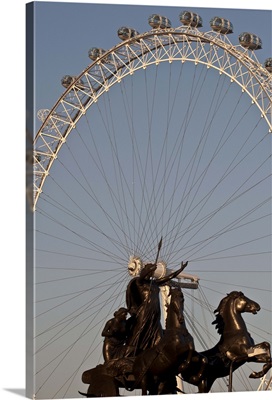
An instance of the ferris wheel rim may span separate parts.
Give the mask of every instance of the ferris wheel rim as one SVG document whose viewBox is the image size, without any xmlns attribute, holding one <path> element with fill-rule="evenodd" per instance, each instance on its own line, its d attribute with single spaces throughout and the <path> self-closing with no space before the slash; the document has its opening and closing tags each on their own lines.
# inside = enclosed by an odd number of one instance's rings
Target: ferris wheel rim
<svg viewBox="0 0 272 400">
<path fill-rule="evenodd" d="M 251 99 L 252 103 L 258 107 L 268 126 L 269 132 L 272 132 L 272 74 L 253 58 L 252 54 L 256 57 L 254 51 L 248 50 L 239 45 L 232 45 L 225 35 L 213 31 L 209 32 L 202 32 L 195 28 L 182 26 L 177 28 L 156 29 L 140 34 L 115 45 L 83 70 L 66 89 L 49 112 L 39 130 L 34 140 L 33 162 L 34 172 L 33 203 L 34 212 L 45 181 L 53 164 L 63 144 L 80 119 L 97 100 L 102 95 L 118 82 L 138 70 L 144 69 L 151 65 L 176 61 L 187 62 L 187 61 L 205 65 L 209 68 L 214 69 L 230 78 L 231 82 L 235 82 Z M 95 68 L 101 69 L 107 65 L 106 59 L 117 54 L 121 64 L 116 64 L 112 71 L 106 66 L 106 70 L 110 71 L 113 81 L 108 84 L 109 76 L 103 76 L 103 69 L 101 73 L 102 80 L 96 79 L 101 88 L 95 90 L 91 89 L 91 95 L 82 88 L 80 84 L 81 80 Z M 184 41 L 188 43 L 197 42 L 203 46 L 202 51 L 199 58 L 199 49 L 191 51 L 188 55 L 186 53 L 179 57 L 180 53 L 178 51 L 174 57 L 170 50 L 163 54 L 159 53 L 155 58 L 144 63 L 141 59 L 148 54 L 152 54 L 154 50 L 174 47 Z M 73 94 L 77 97 L 77 91 L 87 94 L 86 105 L 79 100 L 77 105 L 67 102 L 66 98 Z M 57 134 L 53 137 L 53 147 L 45 140 L 43 130 L 48 127 L 52 132 L 52 125 Z M 231 56 L 220 67 L 215 64 L 219 62 L 217 55 L 217 48 Z M 59 117 L 57 111 L 59 106 L 64 107 L 66 118 Z M 42 139 L 42 146 L 46 148 L 46 152 L 39 151 L 36 145 L 39 139 Z M 67 125 L 63 135 L 59 130 L 57 124 L 59 122 Z M 130 46 L 146 47 L 137 54 Z M 240 66 L 236 71 L 231 64 L 233 57 Z M 135 60 L 141 62 L 136 67 L 128 68 Z M 203 49 L 207 43 L 212 51 L 205 53 Z M 43 155 L 48 163 L 44 166 L 41 161 Z M 244 69 L 250 78 L 244 78 Z M 147 45 L 148 41 L 152 41 L 152 48 Z M 232 75 L 227 69 L 234 70 Z M 124 70 L 128 70 L 123 74 L 118 74 Z M 130 53 L 135 55 L 130 59 Z M 238 72 L 243 66 L 243 71 Z M 161 39 L 166 38 L 165 43 Z M 177 36 L 181 40 L 176 40 Z M 119 57 L 121 53 L 123 58 Z"/>
</svg>

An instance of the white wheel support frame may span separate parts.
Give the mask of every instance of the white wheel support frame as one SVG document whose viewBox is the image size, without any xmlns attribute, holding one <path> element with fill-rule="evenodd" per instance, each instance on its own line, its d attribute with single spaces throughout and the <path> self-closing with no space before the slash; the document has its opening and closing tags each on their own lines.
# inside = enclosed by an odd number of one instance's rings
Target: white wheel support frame
<svg viewBox="0 0 272 400">
<path fill-rule="evenodd" d="M 122 42 L 109 50 L 84 70 L 66 90 L 46 117 L 34 141 L 34 149 L 33 172 L 34 176 L 33 199 L 33 208 L 35 209 L 46 178 L 50 174 L 50 169 L 62 146 L 66 141 L 69 134 L 76 126 L 77 122 L 93 103 L 95 103 L 102 94 L 128 75 L 132 75 L 135 71 L 146 68 L 150 65 L 168 62 L 179 61 L 183 63 L 187 61 L 206 65 L 208 69 L 213 68 L 221 74 L 228 76 L 231 81 L 237 83 L 243 92 L 247 93 L 253 103 L 259 108 L 261 115 L 266 121 L 270 132 L 272 132 L 272 75 L 258 61 L 253 51 L 246 49 L 239 45 L 233 46 L 227 36 L 212 31 L 205 33 L 193 28 L 183 26 L 177 28 L 163 29 L 155 29 Z"/>
</svg>

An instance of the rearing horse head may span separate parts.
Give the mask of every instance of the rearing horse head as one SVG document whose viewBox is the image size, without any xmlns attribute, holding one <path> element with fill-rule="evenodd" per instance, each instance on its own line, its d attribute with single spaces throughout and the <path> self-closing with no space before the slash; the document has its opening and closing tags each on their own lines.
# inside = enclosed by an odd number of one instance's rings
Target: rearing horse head
<svg viewBox="0 0 272 400">
<path fill-rule="evenodd" d="M 237 311 L 241 313 L 246 312 L 256 314 L 260 309 L 260 305 L 256 302 L 252 300 L 245 296 L 243 292 L 239 291 L 232 291 L 224 298 L 221 301 L 218 307 L 213 313 L 217 313 L 222 314 L 227 306 L 228 306 L 228 308 L 231 301 L 233 305 Z"/>
<path fill-rule="evenodd" d="M 169 296 L 171 296 L 171 298 L 170 302 L 167 306 L 166 328 L 175 327 L 179 327 L 184 321 L 183 311 L 184 305 L 184 296 L 181 289 L 179 288 L 173 287 L 175 288 L 170 288 Z"/>
<path fill-rule="evenodd" d="M 214 312 L 216 315 L 216 319 L 211 324 L 215 324 L 219 334 L 222 334 L 224 325 L 224 320 L 225 314 L 229 311 L 231 307 L 236 312 L 241 314 L 245 312 L 255 314 L 261 309 L 260 305 L 256 302 L 252 300 L 245 296 L 243 292 L 239 291 L 231 291 L 226 297 L 222 299 L 217 308 Z"/>
<path fill-rule="evenodd" d="M 241 292 L 234 292 L 236 291 L 232 292 L 227 296 L 232 296 L 235 300 L 235 304 L 237 311 L 239 311 L 241 313 L 245 312 L 255 314 L 261 309 L 260 305 L 256 302 L 252 300 L 247 297 Z"/>
<path fill-rule="evenodd" d="M 240 292 L 233 292 L 231 293 L 235 293 L 237 297 L 236 305 L 237 311 L 239 311 L 241 313 L 246 312 L 254 314 L 257 314 L 258 310 L 259 312 L 261 308 L 259 304 L 245 296 L 244 293 Z"/>
</svg>

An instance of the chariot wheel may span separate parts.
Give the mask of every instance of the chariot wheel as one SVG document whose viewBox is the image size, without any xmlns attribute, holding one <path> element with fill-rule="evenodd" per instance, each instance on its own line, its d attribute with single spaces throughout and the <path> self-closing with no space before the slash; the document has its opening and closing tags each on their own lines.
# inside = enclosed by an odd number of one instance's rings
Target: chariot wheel
<svg viewBox="0 0 272 400">
<path fill-rule="evenodd" d="M 256 316 L 247 315 L 248 327 L 256 342 L 272 341 L 267 322 L 271 316 L 271 193 L 272 76 L 270 58 L 264 66 L 258 61 L 255 51 L 262 46 L 257 35 L 243 33 L 235 46 L 230 40 L 231 22 L 222 18 L 212 18 L 209 31 L 202 29 L 202 18 L 190 12 L 180 12 L 180 26 L 174 28 L 167 18 L 154 15 L 148 20 L 151 26 L 144 34 L 125 27 L 118 30 L 119 42 L 111 49 L 90 48 L 91 64 L 76 76 L 66 75 L 62 80 L 65 90 L 52 109 L 38 112 L 42 123 L 34 140 L 34 174 L 33 205 L 35 224 L 35 318 L 36 398 L 55 398 L 76 397 L 87 388 L 81 381 L 82 372 L 103 362 L 101 332 L 106 322 L 118 308 L 125 305 L 125 290 L 131 276 L 128 272 L 130 257 L 138 257 L 144 262 L 155 261 L 159 239 L 163 238 L 158 261 L 175 270 L 183 260 L 189 262 L 185 272 L 196 278 L 198 289 L 184 288 L 187 321 L 198 351 L 210 348 L 218 341 L 218 335 L 211 323 L 214 319 L 213 311 L 223 296 L 232 290 L 240 290 L 261 304 L 263 310 Z M 255 391 L 260 383 L 247 379 L 255 365 L 247 364 L 235 374 L 234 387 Z M 227 391 L 226 383 L 218 380 L 212 391 Z M 196 391 L 188 385 L 185 392 Z"/>
</svg>

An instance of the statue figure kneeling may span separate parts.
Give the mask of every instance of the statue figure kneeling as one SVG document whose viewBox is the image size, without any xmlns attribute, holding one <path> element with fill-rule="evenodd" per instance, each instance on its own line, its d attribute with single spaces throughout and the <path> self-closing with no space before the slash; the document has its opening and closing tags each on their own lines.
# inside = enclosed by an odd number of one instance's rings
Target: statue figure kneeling
<svg viewBox="0 0 272 400">
<path fill-rule="evenodd" d="M 101 334 L 105 337 L 103 345 L 103 355 L 105 362 L 109 361 L 116 358 L 121 358 L 124 356 L 125 346 L 127 335 L 127 322 L 126 317 L 128 312 L 126 308 L 121 307 L 121 308 L 117 310 L 114 314 L 114 318 L 110 319 L 106 324 Z"/>
</svg>

